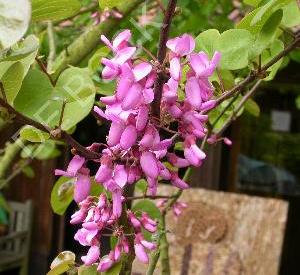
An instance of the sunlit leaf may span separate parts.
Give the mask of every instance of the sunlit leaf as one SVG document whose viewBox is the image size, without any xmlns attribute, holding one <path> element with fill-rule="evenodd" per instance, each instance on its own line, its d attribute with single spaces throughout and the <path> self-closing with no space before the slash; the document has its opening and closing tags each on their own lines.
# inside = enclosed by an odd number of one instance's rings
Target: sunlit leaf
<svg viewBox="0 0 300 275">
<path fill-rule="evenodd" d="M 53 20 L 61 20 L 69 17 L 75 14 L 80 10 L 81 6 L 80 2 L 77 0 L 32 0 L 32 20 L 34 21 Z"/>
<path fill-rule="evenodd" d="M 31 13 L 31 5 L 29 0 L 0 0 L 0 51 L 11 46 L 20 40 L 26 32 L 29 25 Z"/>
<path fill-rule="evenodd" d="M 74 181 L 72 179 L 64 177 L 60 177 L 55 184 L 52 190 L 51 195 L 51 200 L 50 200 L 52 208 L 54 212 L 55 213 L 59 215 L 63 215 L 70 204 L 72 202 L 73 198 Z"/>
</svg>

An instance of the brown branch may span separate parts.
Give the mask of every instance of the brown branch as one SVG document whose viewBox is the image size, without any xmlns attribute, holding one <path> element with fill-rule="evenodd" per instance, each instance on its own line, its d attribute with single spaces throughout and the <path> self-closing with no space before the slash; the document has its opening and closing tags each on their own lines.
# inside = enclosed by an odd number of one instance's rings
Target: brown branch
<svg viewBox="0 0 300 275">
<path fill-rule="evenodd" d="M 251 89 L 242 99 L 234 110 L 232 114 L 226 121 L 223 126 L 216 134 L 218 136 L 222 134 L 236 118 L 237 116 L 237 115 L 242 108 L 246 102 L 257 90 L 257 89 L 263 80 L 261 79 L 259 79 Z"/>
<path fill-rule="evenodd" d="M 282 51 L 272 59 L 266 64 L 261 67 L 261 70 L 255 71 L 251 71 L 249 75 L 243 80 L 230 90 L 218 98 L 217 98 L 216 102 L 216 106 L 220 104 L 225 100 L 229 98 L 235 94 L 235 93 L 240 91 L 249 84 L 262 75 L 272 66 L 276 63 L 283 57 L 287 55 L 294 49 L 299 46 L 300 40 L 300 36 L 299 36 L 289 45 Z"/>
<path fill-rule="evenodd" d="M 46 67 L 41 60 L 37 57 L 35 59 L 41 69 L 47 76 L 51 83 L 53 87 L 56 85 L 55 81 L 53 80 L 51 76 L 48 72 Z"/>
<path fill-rule="evenodd" d="M 101 156 L 101 154 L 88 150 L 87 148 L 80 144 L 74 139 L 66 132 L 59 129 L 53 129 L 26 116 L 16 110 L 4 100 L 5 99 L 0 98 L 0 106 L 1 106 L 7 109 L 7 111 L 15 116 L 15 119 L 22 123 L 24 125 L 30 125 L 42 131 L 46 132 L 50 134 L 52 138 L 60 140 L 63 140 L 73 148 L 75 149 L 76 153 L 86 158 L 87 159 L 99 159 Z M 54 132 L 56 132 L 55 136 Z"/>
<path fill-rule="evenodd" d="M 7 102 L 7 98 L 5 92 L 3 83 L 0 81 L 0 86 L 1 94 L 5 102 Z"/>
<path fill-rule="evenodd" d="M 161 67 L 163 68 L 163 64 L 166 56 L 167 49 L 166 45 L 169 35 L 171 22 L 176 8 L 177 0 L 169 0 L 169 4 L 168 5 L 160 32 L 160 38 L 157 56 L 158 61 Z M 154 85 L 154 93 L 155 97 L 153 102 L 152 105 L 152 114 L 157 117 L 159 118 L 160 116 L 160 108 L 162 95 L 163 85 L 166 83 L 167 79 L 165 74 L 162 69 L 159 73 Z"/>
</svg>

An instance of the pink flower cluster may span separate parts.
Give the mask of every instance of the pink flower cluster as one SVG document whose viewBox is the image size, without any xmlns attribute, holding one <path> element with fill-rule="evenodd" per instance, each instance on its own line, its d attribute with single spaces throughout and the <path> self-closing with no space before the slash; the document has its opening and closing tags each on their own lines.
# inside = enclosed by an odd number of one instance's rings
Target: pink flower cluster
<svg viewBox="0 0 300 275">
<path fill-rule="evenodd" d="M 134 213 L 133 213 L 129 210 L 127 211 L 128 218 L 135 232 L 135 236 L 134 245 L 135 253 L 138 259 L 142 262 L 147 264 L 149 262 L 149 258 L 147 252 L 146 254 L 146 249 L 149 250 L 155 250 L 156 248 L 156 244 L 148 241 L 144 239 L 142 232 L 142 228 L 143 228 L 151 233 L 155 233 L 157 230 L 157 222 L 150 218 L 148 214 L 143 212 L 140 218 L 137 218 Z"/>
<path fill-rule="evenodd" d="M 105 36 L 101 36 L 102 41 L 111 49 L 114 55 L 111 59 L 103 58 L 102 63 L 104 67 L 102 74 L 104 80 L 116 80 L 118 84 L 115 95 L 103 97 L 99 100 L 106 105 L 105 111 L 95 106 L 94 110 L 103 118 L 111 122 L 111 126 L 107 139 L 108 148 L 104 149 L 100 167 L 95 177 L 96 181 L 104 185 L 107 190 L 113 193 L 114 203 L 114 214 L 119 217 L 122 209 L 121 200 L 122 189 L 128 184 L 132 184 L 144 176 L 147 180 L 150 194 L 155 196 L 157 188 L 158 178 L 170 181 L 174 186 L 184 189 L 189 187 L 186 183 L 180 179 L 177 173 L 168 169 L 164 163 L 165 158 L 173 165 L 179 168 L 190 166 L 200 166 L 206 155 L 196 144 L 197 138 L 203 138 L 208 131 L 205 127 L 208 117 L 202 113 L 216 106 L 213 97 L 213 88 L 208 79 L 213 73 L 221 56 L 217 51 L 211 61 L 204 52 L 194 53 L 195 43 L 193 38 L 186 34 L 168 41 L 167 46 L 170 50 L 169 59 L 170 66 L 169 73 L 170 77 L 163 89 L 161 110 L 163 115 L 160 119 L 149 116 L 151 104 L 154 99 L 154 85 L 157 75 L 157 69 L 154 62 L 137 61 L 134 57 L 137 48 L 128 44 L 132 34 L 127 30 L 120 33 L 111 43 Z M 159 133 L 161 126 L 167 124 L 161 119 L 166 116 L 178 122 L 178 132 L 173 137 L 161 140 Z M 169 153 L 168 149 L 173 145 L 175 140 L 178 136 L 184 140 L 184 158 L 180 158 L 173 153 Z M 178 95 L 181 85 L 185 85 L 185 99 L 180 101 Z M 183 83 L 183 66 L 189 66 L 186 75 L 186 83 Z"/>
<path fill-rule="evenodd" d="M 97 263 L 99 272 L 103 272 L 111 268 L 113 264 L 120 260 L 122 253 L 129 254 L 129 243 L 127 238 L 123 231 L 122 227 L 118 225 L 118 218 L 113 214 L 113 210 L 110 201 L 105 194 L 101 194 L 99 198 L 89 196 L 79 203 L 80 209 L 71 216 L 71 224 L 81 224 L 82 226 L 77 232 L 73 238 L 83 246 L 88 246 L 90 247 L 86 256 L 81 257 L 81 258 L 85 265 L 91 265 Z M 146 213 L 142 212 L 140 218 L 136 217 L 134 213 L 128 210 L 128 219 L 134 229 L 134 247 L 137 258 L 144 263 L 148 263 L 149 259 L 146 250 L 155 250 L 157 245 L 144 239 L 142 232 L 142 228 L 152 233 L 156 232 L 157 228 L 157 223 Z M 101 237 L 104 231 L 112 232 L 113 236 L 117 237 L 117 243 L 110 253 L 100 259 L 100 255 Z"/>
<path fill-rule="evenodd" d="M 101 194 L 99 198 L 88 197 L 79 203 L 80 209 L 71 216 L 71 224 L 82 224 L 82 228 L 78 230 L 74 237 L 81 245 L 90 247 L 86 256 L 81 258 L 85 265 L 90 265 L 98 263 L 98 267 L 97 270 L 101 272 L 105 271 L 111 268 L 114 263 L 120 260 L 122 252 L 127 253 L 129 252 L 129 243 L 123 232 L 122 228 L 117 226 L 117 217 L 113 213 L 112 207 L 105 194 Z M 109 254 L 105 256 L 99 261 L 100 255 L 100 239 L 104 230 L 110 230 L 119 239 L 115 247 Z"/>
<path fill-rule="evenodd" d="M 190 166 L 200 166 L 206 157 L 205 153 L 197 146 L 197 140 L 205 137 L 207 133 L 206 124 L 208 120 L 207 111 L 215 107 L 215 101 L 213 97 L 213 87 L 208 79 L 214 72 L 220 59 L 220 53 L 216 52 L 211 60 L 204 52 L 194 53 L 195 41 L 191 36 L 186 34 L 168 41 L 166 46 L 169 50 L 169 69 L 161 68 L 155 61 L 147 62 L 135 57 L 137 49 L 129 43 L 132 34 L 128 29 L 118 35 L 111 41 L 102 35 L 101 40 L 112 50 L 113 58 L 103 58 L 101 61 L 104 66 L 102 73 L 102 79 L 117 82 L 115 95 L 102 97 L 100 101 L 105 105 L 105 110 L 94 106 L 94 111 L 102 118 L 112 123 L 108 134 L 106 148 L 102 150 L 100 160 L 93 161 L 101 163 L 95 177 L 95 181 L 103 186 L 112 196 L 112 203 L 102 194 L 97 202 L 88 196 L 90 191 L 89 171 L 86 167 L 86 159 L 76 155 L 71 161 L 67 171 L 56 170 L 56 175 L 60 175 L 75 178 L 75 186 L 74 197 L 80 206 L 80 210 L 73 215 L 71 223 L 82 223 L 82 228 L 75 234 L 75 239 L 85 246 L 90 246 L 89 253 L 81 259 L 87 264 L 96 263 L 100 254 L 100 246 L 99 237 L 104 228 L 112 228 L 114 233 L 120 238 L 116 247 L 108 255 L 101 259 L 98 270 L 107 270 L 114 262 L 118 261 L 121 252 L 128 253 L 128 242 L 117 222 L 122 213 L 124 200 L 123 193 L 125 188 L 143 178 L 147 179 L 149 195 L 156 195 L 158 180 L 162 179 L 170 182 L 173 186 L 183 189 L 190 187 L 178 175 L 166 162 L 177 168 L 182 168 Z M 155 244 L 145 240 L 141 232 L 142 227 L 152 233 L 156 231 L 156 223 L 145 212 L 138 218 L 130 210 L 127 214 L 134 231 L 134 246 L 137 257 L 144 263 L 148 262 L 147 250 L 155 249 Z M 161 117 L 154 117 L 151 113 L 151 105 L 155 99 L 154 86 L 158 74 L 163 72 L 169 80 L 164 84 L 160 111 Z M 179 157 L 171 149 L 177 140 L 183 140 L 183 156 Z M 175 215 L 179 215 L 185 205 L 177 202 L 173 209 Z M 161 131 L 165 131 L 171 137 L 161 138 Z M 177 125 L 176 130 L 172 129 L 171 123 Z M 94 144 L 89 149 L 94 151 Z"/>
</svg>

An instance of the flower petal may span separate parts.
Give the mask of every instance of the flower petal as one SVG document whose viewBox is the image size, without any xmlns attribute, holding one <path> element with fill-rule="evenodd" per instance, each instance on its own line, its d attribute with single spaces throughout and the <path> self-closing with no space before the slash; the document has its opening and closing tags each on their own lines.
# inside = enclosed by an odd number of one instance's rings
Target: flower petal
<svg viewBox="0 0 300 275">
<path fill-rule="evenodd" d="M 132 125 L 128 125 L 125 129 L 121 136 L 120 143 L 122 149 L 127 150 L 133 146 L 136 142 L 137 138 L 137 129 Z"/>
<path fill-rule="evenodd" d="M 170 74 L 171 76 L 174 80 L 179 81 L 181 77 L 181 68 L 180 59 L 175 57 L 172 60 L 171 58 L 170 65 Z"/>
<path fill-rule="evenodd" d="M 149 114 L 149 110 L 147 106 L 144 105 L 140 107 L 139 110 L 137 117 L 136 123 L 136 127 L 138 131 L 143 131 L 145 128 L 148 122 Z"/>
<path fill-rule="evenodd" d="M 141 96 L 142 88 L 141 84 L 135 83 L 130 89 L 124 99 L 122 103 L 122 109 L 126 111 L 135 108 L 141 100 Z"/>
<path fill-rule="evenodd" d="M 113 146 L 117 145 L 120 141 L 120 139 L 125 127 L 124 123 L 120 121 L 121 122 L 115 122 L 113 121 L 110 128 L 107 142 L 109 146 Z"/>
<path fill-rule="evenodd" d="M 197 78 L 193 77 L 192 77 L 187 80 L 187 81 L 185 89 L 186 94 L 186 98 L 189 103 L 195 108 L 198 110 L 201 108 L 202 98 L 201 100 L 200 89 L 199 84 Z"/>
<path fill-rule="evenodd" d="M 152 65 L 146 62 L 143 62 L 135 66 L 134 70 L 133 68 L 133 73 L 135 77 L 135 81 L 137 82 L 141 80 L 151 73 L 152 69 Z"/>
<path fill-rule="evenodd" d="M 82 201 L 88 197 L 90 192 L 91 185 L 89 176 L 79 174 L 77 179 L 75 183 L 74 194 L 74 200 L 78 203 Z"/>
<path fill-rule="evenodd" d="M 99 246 L 91 246 L 89 250 L 88 251 L 87 255 L 82 257 L 81 258 L 85 265 L 91 265 L 98 261 L 100 255 L 100 251 Z"/>
<path fill-rule="evenodd" d="M 159 168 L 158 170 L 157 160 L 154 153 L 149 152 L 143 152 L 140 159 L 140 163 L 143 171 L 148 177 L 153 178 L 157 178 L 159 174 Z"/>
<path fill-rule="evenodd" d="M 135 253 L 136 255 L 139 260 L 143 263 L 147 264 L 149 262 L 149 258 L 147 254 L 143 245 L 139 243 L 137 243 L 134 245 Z"/>
</svg>

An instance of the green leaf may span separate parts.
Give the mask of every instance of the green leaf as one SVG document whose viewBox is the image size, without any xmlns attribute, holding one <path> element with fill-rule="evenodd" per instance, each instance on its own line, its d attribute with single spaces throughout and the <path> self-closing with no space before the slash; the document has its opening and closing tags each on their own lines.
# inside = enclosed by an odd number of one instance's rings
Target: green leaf
<svg viewBox="0 0 300 275">
<path fill-rule="evenodd" d="M 272 14 L 279 9 L 280 9 L 288 4 L 294 0 L 270 0 L 265 3 L 248 14 L 237 24 L 237 28 L 242 29 L 246 29 L 252 33 L 253 34 L 257 34 L 261 29 L 265 23 Z"/>
<path fill-rule="evenodd" d="M 78 268 L 78 275 L 97 275 L 99 274 L 97 270 L 97 265 L 87 266 L 83 265 Z"/>
<path fill-rule="evenodd" d="M 89 60 L 88 65 L 88 67 L 92 73 L 98 72 L 97 71 L 100 67 L 100 63 L 102 58 L 107 56 L 109 53 L 109 49 L 106 47 L 101 47 L 101 48 L 97 50 Z"/>
<path fill-rule="evenodd" d="M 39 160 L 46 160 L 50 159 L 55 158 L 60 155 L 60 151 L 56 148 L 56 143 L 52 140 L 48 140 L 40 144 L 29 144 L 24 147 L 21 152 L 21 157 L 24 158 L 35 158 Z"/>
<path fill-rule="evenodd" d="M 34 52 L 36 56 L 39 46 L 39 41 L 37 37 L 33 35 L 29 35 L 22 41 L 14 45 L 9 49 L 1 52 L 0 55 L 0 62 L 5 61 L 20 61 Z M 29 65 L 33 63 L 34 59 L 33 57 L 33 59 Z M 29 71 L 27 67 L 26 72 Z"/>
<path fill-rule="evenodd" d="M 144 199 L 146 200 L 141 200 L 134 204 L 132 209 L 135 213 L 137 211 L 141 212 L 140 211 L 148 213 L 151 218 L 156 219 L 160 219 L 161 217 L 161 213 L 160 211 L 154 203 L 150 200 Z"/>
<path fill-rule="evenodd" d="M 7 51 L 2 52 L 0 55 L 0 79 L 3 83 L 7 98 L 9 103 L 13 104 L 14 100 L 16 97 L 21 87 L 23 80 L 29 69 L 29 68 L 34 61 L 39 47 L 39 42 L 35 36 L 30 35 L 23 41 L 15 45 Z"/>
<path fill-rule="evenodd" d="M 33 177 L 34 179 L 35 173 L 32 167 L 28 165 L 29 166 L 25 166 L 22 170 L 23 174 L 27 177 L 32 179 Z"/>
<path fill-rule="evenodd" d="M 300 24 L 300 10 L 299 6 L 296 1 L 292 1 L 292 2 L 284 7 L 283 8 L 283 15 L 282 24 L 286 27 L 290 28 L 296 26 Z"/>
<path fill-rule="evenodd" d="M 220 34 L 218 30 L 214 29 L 210 29 L 201 33 L 197 36 L 195 40 L 196 44 L 196 51 L 203 51 L 207 53 L 210 57 L 212 57 L 215 51 L 216 47 L 216 42 L 219 40 L 221 35 Z"/>
<path fill-rule="evenodd" d="M 0 0 L 0 51 L 11 46 L 20 40 L 26 32 L 29 25 L 31 13 L 31 6 L 29 0 Z"/>
<path fill-rule="evenodd" d="M 23 66 L 21 62 L 15 62 L 17 63 L 13 63 L 3 75 L 0 80 L 2 82 L 8 103 L 12 104 L 18 93 L 20 89 L 22 84 L 24 71 Z"/>
<path fill-rule="evenodd" d="M 126 2 L 126 0 L 99 0 L 99 7 L 102 9 L 107 8 L 111 8 L 116 7 Z"/>
<path fill-rule="evenodd" d="M 243 2 L 248 5 L 250 5 L 256 7 L 264 0 L 244 0 Z"/>
<path fill-rule="evenodd" d="M 222 33 L 220 39 L 216 41 L 216 50 L 220 51 L 222 55 L 221 61 L 219 67 L 222 69 L 233 70 L 242 69 L 248 65 L 248 60 L 249 46 L 253 42 L 253 38 L 251 34 L 246 30 L 236 29 L 232 29 Z"/>
<path fill-rule="evenodd" d="M 55 87 L 53 87 L 45 74 L 38 70 L 33 69 L 28 74 L 24 80 L 20 91 L 15 100 L 14 105 L 17 110 L 37 121 L 52 127 L 52 128 L 58 126 L 59 121 L 61 114 L 62 107 L 64 100 L 66 103 L 61 127 L 64 131 L 70 129 L 87 116 L 92 108 L 94 103 L 95 93 L 95 88 L 91 79 L 86 69 L 82 69 L 73 67 L 65 70 L 59 78 Z"/>
<path fill-rule="evenodd" d="M 66 262 L 68 261 L 64 262 L 60 264 L 54 268 L 50 270 L 47 274 L 48 275 L 58 275 L 65 274 L 65 272 L 69 271 L 72 267 L 73 266 L 75 265 L 70 262 Z"/>
<path fill-rule="evenodd" d="M 61 252 L 52 262 L 50 268 L 51 270 L 46 274 L 49 275 L 58 275 L 63 274 L 67 271 L 71 269 L 75 264 L 75 257 L 76 257 L 74 253 L 70 251 L 63 251 L 65 252 Z"/>
<path fill-rule="evenodd" d="M 283 11 L 280 9 L 273 13 L 267 20 L 258 34 L 255 41 L 250 53 L 251 59 L 261 54 L 263 50 L 267 48 L 274 40 L 276 35 L 276 32 L 281 22 L 283 14 Z"/>
<path fill-rule="evenodd" d="M 27 140 L 31 142 L 43 142 L 49 139 L 50 137 L 49 133 L 44 132 L 31 126 L 26 126 L 22 128 L 20 132 L 20 135 L 22 139 Z"/>
<path fill-rule="evenodd" d="M 277 39 L 272 43 L 271 47 L 263 52 L 262 55 L 261 60 L 262 58 L 262 65 L 266 64 L 267 63 L 274 57 L 278 54 L 284 49 L 284 45 L 282 41 Z M 269 72 L 269 73 L 268 77 L 264 78 L 265 81 L 269 81 L 273 79 L 275 76 L 281 65 L 283 61 L 283 59 L 280 59 L 280 60 L 268 69 L 267 72 Z"/>
<path fill-rule="evenodd" d="M 55 158 L 59 156 L 60 155 L 60 151 L 56 148 L 56 145 L 54 141 L 52 140 L 48 140 L 38 145 L 34 153 L 34 157 L 39 160 L 47 160 Z"/>
<path fill-rule="evenodd" d="M 136 188 L 143 193 L 145 193 L 147 191 L 147 187 L 148 185 L 145 179 L 140 179 L 142 180 L 137 181 L 135 185 Z"/>
<path fill-rule="evenodd" d="M 81 6 L 80 2 L 77 0 L 32 0 L 32 20 L 34 21 L 53 20 L 60 20 L 65 19 L 76 14 L 80 10 Z"/>
<path fill-rule="evenodd" d="M 102 273 L 102 275 L 119 275 L 122 267 L 122 263 L 120 260 L 119 262 L 113 265 L 112 268 L 111 268 L 107 271 Z"/>
<path fill-rule="evenodd" d="M 258 105 L 253 99 L 249 98 L 246 102 L 244 106 L 245 110 L 252 115 L 256 117 L 259 117 L 260 115 L 260 107 Z"/>
<path fill-rule="evenodd" d="M 72 179 L 64 177 L 60 177 L 55 184 L 52 190 L 51 195 L 51 200 L 50 200 L 52 208 L 54 212 L 55 213 L 59 215 L 63 215 L 73 199 L 73 195 L 74 183 Z"/>
</svg>

